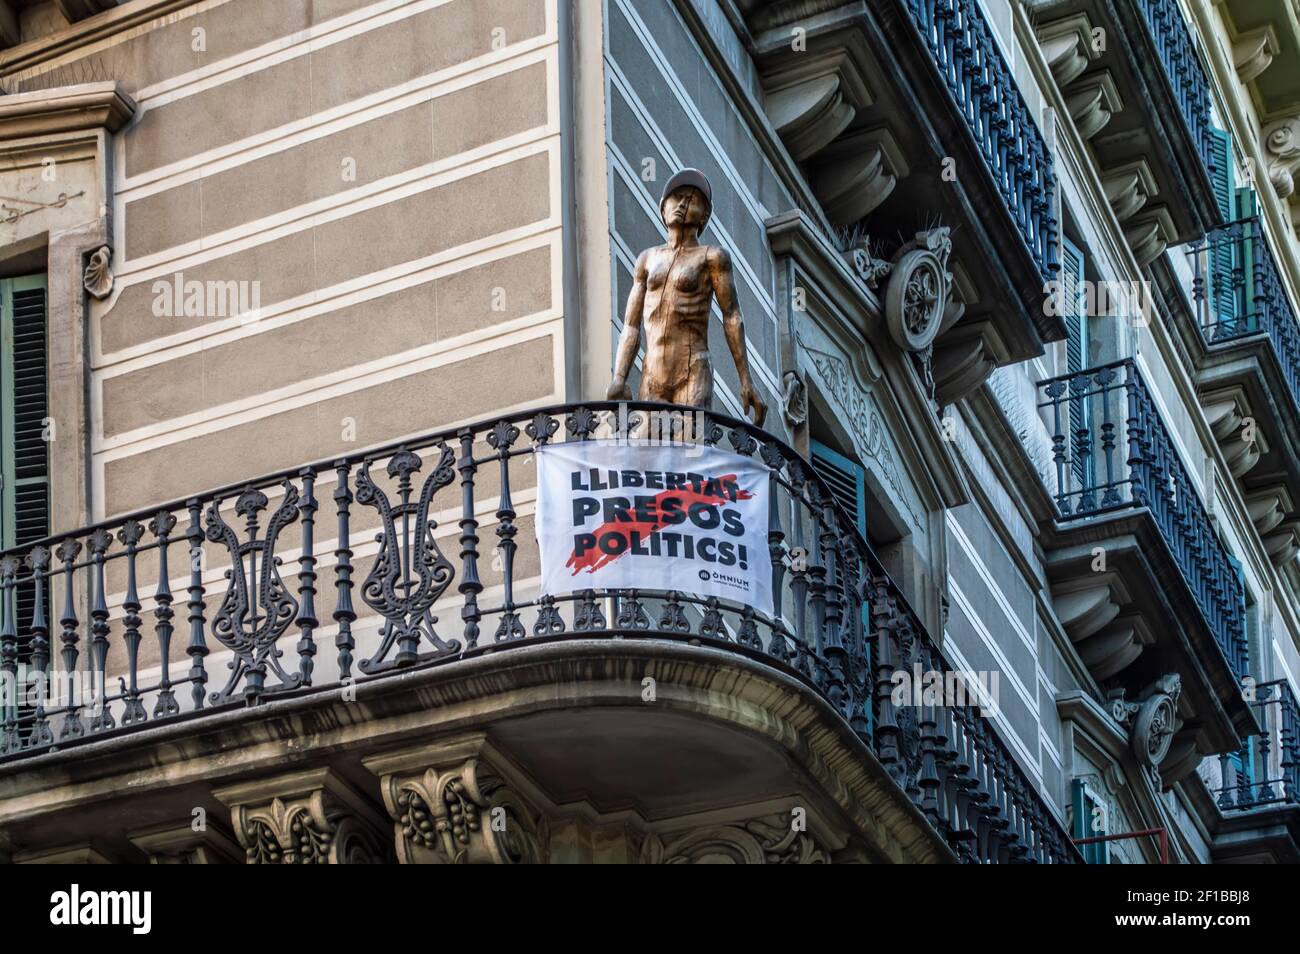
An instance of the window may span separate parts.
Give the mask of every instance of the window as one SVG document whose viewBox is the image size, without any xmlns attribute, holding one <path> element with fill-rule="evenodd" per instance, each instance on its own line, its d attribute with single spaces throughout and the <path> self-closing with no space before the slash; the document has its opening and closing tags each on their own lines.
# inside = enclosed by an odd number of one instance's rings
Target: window
<svg viewBox="0 0 1300 954">
<path fill-rule="evenodd" d="M 1074 779 L 1072 783 L 1072 836 L 1075 840 L 1108 835 L 1108 817 L 1104 799 L 1082 779 Z M 1109 845 L 1104 841 L 1078 846 L 1087 864 L 1109 864 Z"/>
<path fill-rule="evenodd" d="M 0 280 L 0 548 L 20 547 L 49 535 L 50 490 L 48 454 L 47 325 L 46 279 L 44 275 Z M 19 659 L 27 658 L 30 637 L 27 631 L 33 612 L 34 590 L 29 582 L 17 588 L 16 603 Z"/>
</svg>

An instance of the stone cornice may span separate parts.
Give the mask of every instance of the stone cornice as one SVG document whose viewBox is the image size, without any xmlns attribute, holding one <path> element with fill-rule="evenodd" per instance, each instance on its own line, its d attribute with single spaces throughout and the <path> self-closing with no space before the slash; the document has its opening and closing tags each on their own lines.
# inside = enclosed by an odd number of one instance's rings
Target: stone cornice
<svg viewBox="0 0 1300 954">
<path fill-rule="evenodd" d="M 110 133 L 115 132 L 128 122 L 135 113 L 136 103 L 114 80 L 59 87 L 51 89 L 0 97 L 0 145 L 15 140 L 66 133 L 103 129 Z"/>
<path fill-rule="evenodd" d="M 0 81 L 4 78 L 111 37 L 146 22 L 199 4 L 202 0 L 130 0 L 114 8 L 80 21 L 56 33 L 41 37 L 0 52 Z"/>
</svg>

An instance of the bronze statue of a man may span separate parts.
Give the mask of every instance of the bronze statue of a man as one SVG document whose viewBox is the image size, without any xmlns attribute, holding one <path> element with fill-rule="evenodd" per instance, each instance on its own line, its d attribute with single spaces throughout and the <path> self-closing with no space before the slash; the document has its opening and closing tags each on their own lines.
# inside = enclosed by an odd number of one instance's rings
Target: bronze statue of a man
<svg viewBox="0 0 1300 954">
<path fill-rule="evenodd" d="M 767 409 L 750 381 L 742 320 L 736 299 L 730 258 L 724 249 L 697 241 L 711 214 L 711 188 L 706 177 L 696 169 L 683 169 L 670 179 L 663 190 L 659 211 L 669 234 L 669 243 L 643 251 L 636 263 L 608 397 L 612 400 L 631 400 L 626 380 L 638 350 L 642 325 L 647 335 L 639 398 L 705 408 L 712 407 L 713 371 L 708 346 L 708 325 L 712 299 L 716 296 L 723 318 L 726 339 L 738 371 L 742 409 L 761 427 Z"/>
</svg>

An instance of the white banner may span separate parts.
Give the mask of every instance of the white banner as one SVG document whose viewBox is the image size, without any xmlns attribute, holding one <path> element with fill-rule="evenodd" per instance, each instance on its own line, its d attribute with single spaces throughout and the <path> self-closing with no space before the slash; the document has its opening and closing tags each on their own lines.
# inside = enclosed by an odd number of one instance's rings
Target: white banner
<svg viewBox="0 0 1300 954">
<path fill-rule="evenodd" d="M 730 600 L 772 614 L 771 567 L 768 551 L 769 480 L 766 468 L 755 460 L 701 445 L 642 446 L 613 441 L 589 441 L 546 445 L 537 451 L 539 491 L 536 527 L 541 556 L 542 593 L 557 595 L 588 589 L 623 588 L 678 591 Z"/>
</svg>

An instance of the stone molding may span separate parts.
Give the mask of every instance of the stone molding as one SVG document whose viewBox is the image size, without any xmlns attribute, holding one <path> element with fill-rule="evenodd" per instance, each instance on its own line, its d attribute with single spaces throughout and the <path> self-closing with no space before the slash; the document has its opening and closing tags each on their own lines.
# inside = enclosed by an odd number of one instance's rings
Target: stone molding
<svg viewBox="0 0 1300 954">
<path fill-rule="evenodd" d="M 128 840 L 148 856 L 150 864 L 221 864 L 244 863 L 245 851 L 226 834 L 209 825 L 197 831 L 189 824 L 160 826 L 127 834 Z"/>
<path fill-rule="evenodd" d="M 1278 197 L 1285 200 L 1295 192 L 1295 174 L 1300 168 L 1300 111 L 1263 124 L 1260 140 L 1265 155 L 1268 177 Z"/>
<path fill-rule="evenodd" d="M 64 133 L 103 129 L 111 133 L 117 132 L 132 118 L 136 110 L 136 103 L 115 80 L 72 85 L 0 97 L 0 144 L 6 144 L 13 140 Z"/>
<path fill-rule="evenodd" d="M 37 38 L 0 52 L 0 77 L 6 77 L 111 38 L 154 19 L 181 12 L 188 7 L 197 6 L 200 0 L 138 0 L 114 7 L 93 18 L 80 19 L 67 28 L 46 36 Z M 102 7 L 109 5 L 102 0 L 58 0 L 72 10 L 78 7 L 95 3 Z"/>
</svg>

